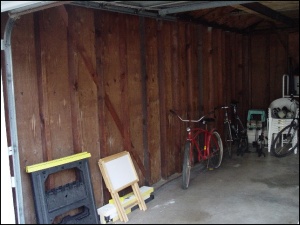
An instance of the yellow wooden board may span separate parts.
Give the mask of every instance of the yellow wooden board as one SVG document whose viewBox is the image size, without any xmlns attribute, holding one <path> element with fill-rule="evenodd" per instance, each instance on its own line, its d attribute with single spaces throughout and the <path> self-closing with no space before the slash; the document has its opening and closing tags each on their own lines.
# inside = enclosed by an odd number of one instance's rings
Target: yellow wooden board
<svg viewBox="0 0 300 225">
<path fill-rule="evenodd" d="M 45 162 L 37 164 L 36 164 L 30 166 L 26 166 L 26 172 L 29 173 L 35 172 L 41 170 L 51 168 L 57 166 L 62 165 L 87 158 L 91 157 L 91 154 L 87 152 L 81 152 L 83 153 L 74 154 L 74 155 L 61 158 Z"/>
<path fill-rule="evenodd" d="M 105 224 L 109 222 L 113 222 L 119 220 L 119 218 L 116 207 L 115 207 L 113 198 L 111 199 L 108 204 L 105 205 L 97 209 L 98 215 L 100 216 L 100 220 L 101 224 Z M 128 214 L 134 209 L 137 207 L 136 198 L 133 192 L 130 193 L 125 195 L 121 197 L 120 196 L 121 202 L 122 205 L 125 209 L 125 213 Z M 152 194 L 154 191 L 154 187 L 143 186 L 139 188 L 143 198 L 145 202 L 151 200 L 153 195 Z"/>
</svg>

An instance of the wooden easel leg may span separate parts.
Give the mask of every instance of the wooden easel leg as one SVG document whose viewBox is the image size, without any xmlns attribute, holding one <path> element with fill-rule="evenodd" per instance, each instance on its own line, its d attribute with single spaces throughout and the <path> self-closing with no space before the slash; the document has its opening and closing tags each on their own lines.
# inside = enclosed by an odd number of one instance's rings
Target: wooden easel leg
<svg viewBox="0 0 300 225">
<path fill-rule="evenodd" d="M 145 211 L 147 208 L 144 200 L 142 196 L 139 188 L 138 183 L 134 183 L 132 186 L 133 191 L 135 196 L 136 196 L 140 210 L 141 210 Z"/>
<path fill-rule="evenodd" d="M 115 203 L 115 205 L 117 209 L 119 217 L 121 221 L 126 222 L 128 221 L 128 218 L 126 213 L 120 201 L 119 194 L 117 193 L 111 193 L 113 199 Z"/>
</svg>

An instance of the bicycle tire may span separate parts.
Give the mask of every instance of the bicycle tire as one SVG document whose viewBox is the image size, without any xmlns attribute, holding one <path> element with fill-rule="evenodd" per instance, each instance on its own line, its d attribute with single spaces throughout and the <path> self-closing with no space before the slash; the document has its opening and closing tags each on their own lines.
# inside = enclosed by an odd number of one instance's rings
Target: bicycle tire
<svg viewBox="0 0 300 225">
<path fill-rule="evenodd" d="M 263 135 L 260 135 L 257 142 L 256 152 L 257 152 L 259 157 L 263 155 L 265 158 L 265 152 L 264 154 L 263 149 L 265 145 L 265 139 Z"/>
<path fill-rule="evenodd" d="M 298 145 L 299 141 L 297 135 L 297 130 L 298 128 L 291 124 L 284 128 L 278 133 L 277 134 L 271 144 L 271 153 L 275 156 L 279 158 L 287 156 L 293 153 L 295 149 Z M 293 141 L 294 138 L 296 138 L 297 142 Z M 286 139 L 281 139 L 284 138 Z"/>
<path fill-rule="evenodd" d="M 259 148 L 262 149 L 264 148 L 265 144 L 265 140 L 263 139 L 264 140 L 260 140 L 258 144 Z"/>
<path fill-rule="evenodd" d="M 240 138 L 237 151 L 237 155 L 239 155 L 243 156 L 245 152 L 246 152 L 250 151 L 247 149 L 249 148 L 248 143 L 248 136 L 245 134 L 241 134 L 244 135 Z"/>
<path fill-rule="evenodd" d="M 210 155 L 208 162 L 209 167 L 212 168 L 218 168 L 221 164 L 223 156 L 223 145 L 222 140 L 220 134 L 216 131 L 214 131 L 211 136 L 209 142 Z"/>
<path fill-rule="evenodd" d="M 228 154 L 229 158 L 232 158 L 232 149 L 233 139 L 232 139 L 230 127 L 228 123 L 227 122 L 226 127 L 224 130 L 224 135 L 225 145 L 226 153 Z"/>
<path fill-rule="evenodd" d="M 185 144 L 184 149 L 184 157 L 183 161 L 182 176 L 182 189 L 187 189 L 189 185 L 190 179 L 190 175 L 192 163 L 190 157 L 191 146 L 191 142 L 189 141 L 188 140 Z"/>
</svg>

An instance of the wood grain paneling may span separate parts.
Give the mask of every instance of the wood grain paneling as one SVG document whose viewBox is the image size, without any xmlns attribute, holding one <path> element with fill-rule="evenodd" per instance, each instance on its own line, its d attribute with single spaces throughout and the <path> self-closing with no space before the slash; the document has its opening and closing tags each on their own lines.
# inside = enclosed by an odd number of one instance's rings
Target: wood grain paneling
<svg viewBox="0 0 300 225">
<path fill-rule="evenodd" d="M 104 66 L 106 62 L 106 54 L 105 49 L 106 51 L 105 43 L 107 42 L 107 38 L 106 33 L 104 29 L 107 14 L 100 14 L 94 12 L 95 36 L 95 47 L 96 61 L 97 83 L 97 93 L 98 105 L 97 103 L 98 111 L 99 136 L 100 144 L 100 159 L 109 156 L 110 154 L 108 146 L 108 136 L 107 127 L 106 123 L 107 121 L 106 117 L 109 116 L 106 114 L 105 97 L 105 91 Z M 102 185 L 103 197 L 103 203 L 106 203 L 111 197 L 110 193 L 105 185 Z M 101 175 L 102 180 L 102 184 L 104 184 L 104 181 Z"/>
<path fill-rule="evenodd" d="M 203 82 L 202 86 L 203 90 L 203 110 L 202 114 L 207 113 L 210 107 L 211 103 L 211 93 L 210 88 L 212 80 L 212 68 L 211 49 L 211 28 L 203 27 L 202 31 L 203 33 L 203 46 L 202 50 L 203 58 L 203 70 L 202 68 L 203 74 Z"/>
<path fill-rule="evenodd" d="M 77 152 L 86 151 L 91 152 L 90 168 L 97 208 L 107 203 L 111 196 L 104 184 L 96 162 L 100 158 L 125 150 L 130 152 L 140 179 L 139 185 L 152 185 L 163 179 L 167 179 L 175 173 L 180 173 L 182 168 L 183 148 L 188 124 L 169 114 L 169 109 L 176 109 L 183 118 L 196 118 L 217 105 L 229 103 L 233 98 L 242 102 L 239 108 L 240 115 L 245 119 L 248 109 L 255 108 L 266 109 L 272 100 L 282 96 L 282 76 L 287 70 L 288 55 L 292 57 L 294 65 L 299 65 L 299 34 L 283 32 L 243 35 L 184 22 L 169 22 L 99 10 L 92 10 L 69 5 L 64 7 L 57 7 L 26 15 L 17 20 L 12 37 L 16 103 L 21 165 L 23 167 L 27 165 L 67 156 Z M 29 177 L 23 173 L 24 202 L 26 209 L 26 223 L 35 223 L 34 208 Z M 50 188 L 73 180 L 75 175 L 70 171 L 50 178 L 46 188 Z M 222 131 L 223 124 L 220 115 L 216 124 L 217 129 Z"/>
<path fill-rule="evenodd" d="M 166 67 L 164 54 L 163 53 L 167 51 L 166 45 L 168 45 L 169 44 L 164 42 L 163 35 L 167 33 L 167 29 L 164 26 L 163 22 L 159 21 L 157 25 L 157 49 L 158 69 L 157 73 L 158 79 L 158 92 L 160 102 L 159 103 L 160 126 L 160 149 L 161 155 L 160 153 L 161 163 L 161 178 L 166 179 L 168 174 L 169 166 L 169 162 L 167 161 L 169 153 L 167 151 L 167 132 L 166 127 L 167 129 L 166 112 L 166 76 L 164 70 Z M 166 51 L 161 51 L 164 49 Z"/>
<path fill-rule="evenodd" d="M 243 59 L 243 72 L 242 76 L 243 84 L 243 88 L 245 89 L 243 99 L 243 107 L 240 111 L 243 113 L 247 113 L 246 109 L 247 110 L 248 110 L 249 102 L 250 97 L 248 92 L 249 88 L 250 83 L 251 84 L 249 77 L 249 58 L 250 40 L 248 36 L 243 36 L 242 45 L 243 53 L 242 57 Z"/>
<path fill-rule="evenodd" d="M 191 41 L 190 39 L 191 53 L 191 63 L 192 91 L 192 109 L 194 113 L 194 118 L 198 118 L 200 117 L 200 113 L 199 98 L 200 97 L 199 92 L 200 87 L 199 82 L 199 74 L 200 76 L 198 65 L 198 38 L 199 38 L 198 33 L 198 28 L 195 24 L 191 24 L 190 29 L 190 33 Z"/>
<path fill-rule="evenodd" d="M 144 156 L 143 133 L 141 132 L 143 129 L 142 100 L 142 89 L 141 62 L 140 40 L 139 25 L 139 17 L 129 16 L 127 17 L 126 32 L 127 53 L 128 87 L 128 96 L 129 124 L 131 140 L 131 152 L 135 152 L 136 157 L 138 157 L 142 164 L 136 164 L 136 170 L 138 174 L 140 180 L 140 184 L 144 183 L 147 176 L 147 172 L 148 168 L 145 168 L 144 161 Z"/>
<path fill-rule="evenodd" d="M 74 153 L 82 152 L 86 151 L 92 154 L 89 160 L 91 177 L 94 190 L 95 201 L 97 205 L 101 205 L 103 203 L 102 182 L 99 168 L 97 163 L 100 158 L 100 144 L 98 120 L 97 87 L 97 81 L 95 45 L 95 35 L 94 14 L 92 10 L 82 10 L 76 7 L 70 7 L 68 11 L 68 19 L 69 23 L 67 25 L 69 37 L 68 43 L 70 47 L 68 56 L 69 64 L 69 72 L 71 99 L 73 99 L 72 104 L 72 114 L 73 136 L 74 147 Z"/>
<path fill-rule="evenodd" d="M 146 44 L 145 53 L 146 57 L 147 91 L 147 97 L 148 129 L 148 145 L 149 153 L 151 164 L 151 182 L 154 183 L 159 181 L 161 177 L 161 162 L 160 149 L 161 151 L 160 142 L 160 127 L 159 123 L 160 119 L 159 106 L 160 103 L 158 85 L 158 70 L 157 35 L 157 23 L 153 20 L 149 19 L 145 19 L 145 36 Z"/>
<path fill-rule="evenodd" d="M 15 28 L 11 41 L 12 45 L 12 50 L 13 60 L 16 62 L 13 66 L 14 76 L 15 99 L 18 135 L 18 141 L 21 172 L 22 181 L 21 179 L 24 207 L 30 211 L 34 212 L 34 209 L 32 193 L 30 176 L 26 173 L 24 168 L 29 165 L 39 163 L 43 161 L 42 135 L 39 106 L 38 83 L 36 64 L 37 63 L 35 50 L 34 23 L 33 15 L 27 15 L 21 20 L 16 21 Z M 35 213 L 30 213 L 24 215 L 26 221 L 35 221 Z"/>
<path fill-rule="evenodd" d="M 291 57 L 292 65 L 293 68 L 291 69 L 295 70 L 298 66 L 298 71 L 299 69 L 299 32 L 294 32 L 289 34 L 288 35 L 288 49 L 289 57 Z"/>
<path fill-rule="evenodd" d="M 185 23 L 178 23 L 178 55 L 179 62 L 178 60 L 179 81 L 179 85 L 178 90 L 179 100 L 178 98 L 179 104 L 178 113 L 184 118 L 189 118 L 189 113 L 187 110 L 188 105 L 187 90 L 187 83 L 186 62 L 186 49 L 185 28 Z M 180 133 L 179 137 L 181 146 L 181 151 L 180 159 L 182 159 L 183 159 L 183 150 L 184 152 L 183 146 L 185 142 L 187 124 L 180 121 L 179 120 L 180 126 Z M 182 160 L 181 160 L 180 167 L 182 170 Z"/>
<path fill-rule="evenodd" d="M 269 104 L 274 100 L 282 97 L 282 77 L 283 75 L 288 73 L 287 69 L 288 57 L 288 48 L 287 50 L 288 42 L 288 36 L 285 34 L 277 35 L 279 34 L 272 34 L 269 36 L 270 48 L 269 46 L 270 54 L 270 72 L 268 85 L 269 99 Z"/>
<path fill-rule="evenodd" d="M 171 23 L 171 39 L 172 43 L 171 54 L 171 76 L 172 92 L 171 90 L 172 98 L 172 103 L 173 101 L 172 109 L 179 110 L 180 104 L 180 99 L 181 97 L 179 92 L 180 88 L 179 71 L 178 65 L 179 61 L 178 40 L 178 25 L 177 23 L 173 23 L 172 25 Z M 181 171 L 181 163 L 182 165 L 181 156 L 181 148 L 182 144 L 180 136 L 181 132 L 181 127 L 182 129 L 181 123 L 177 118 L 170 114 L 169 113 L 168 119 L 171 128 L 171 132 L 169 132 L 169 136 L 171 136 L 171 140 L 173 143 L 173 145 L 170 145 L 170 151 L 172 151 L 172 156 L 174 156 L 174 163 L 176 173 Z"/>
<path fill-rule="evenodd" d="M 266 108 L 266 104 L 268 100 L 265 94 L 265 86 L 269 81 L 267 80 L 269 71 L 267 71 L 267 66 L 269 59 L 265 57 L 268 56 L 268 50 L 267 46 L 269 45 L 269 41 L 268 36 L 264 35 L 258 35 L 251 38 L 251 75 L 252 93 L 250 101 L 252 103 L 248 106 L 253 109 L 261 109 Z"/>
<path fill-rule="evenodd" d="M 49 127 L 50 132 L 51 148 L 47 150 L 48 160 L 56 159 L 74 154 L 73 149 L 71 117 L 70 91 L 69 86 L 67 57 L 68 53 L 67 46 L 67 30 L 63 20 L 59 15 L 56 7 L 43 12 L 41 12 L 40 23 L 41 54 L 42 62 L 41 71 L 42 69 L 42 78 L 44 82 L 42 87 L 45 94 L 44 98 L 47 99 L 48 121 L 44 125 Z M 66 174 L 63 176 L 56 176 L 53 184 L 55 187 L 70 182 L 72 176 Z"/>
<path fill-rule="evenodd" d="M 122 116 L 121 103 L 121 78 L 120 57 L 125 57 L 120 55 L 119 46 L 121 42 L 126 41 L 124 33 L 120 34 L 119 26 L 120 14 L 111 14 L 106 12 L 101 14 L 106 16 L 105 21 L 109 20 L 111 24 L 104 22 L 102 33 L 103 32 L 106 39 L 104 43 L 104 71 L 103 76 L 105 82 L 104 83 L 106 98 L 105 96 L 106 102 L 105 100 L 106 105 L 105 112 L 107 114 L 106 118 L 106 122 L 108 138 L 108 146 L 107 144 L 109 154 L 114 154 L 124 150 L 123 141 L 122 137 L 123 133 L 122 127 L 123 125 L 121 120 Z"/>
</svg>

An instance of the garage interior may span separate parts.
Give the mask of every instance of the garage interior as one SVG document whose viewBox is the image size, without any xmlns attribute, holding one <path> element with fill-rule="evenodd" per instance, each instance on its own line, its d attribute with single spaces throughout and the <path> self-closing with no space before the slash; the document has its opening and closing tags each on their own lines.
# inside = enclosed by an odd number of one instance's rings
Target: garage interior
<svg viewBox="0 0 300 225">
<path fill-rule="evenodd" d="M 16 223 L 37 223 L 30 175 L 24 170 L 28 166 L 84 152 L 90 153 L 89 167 L 96 209 L 106 204 L 112 199 L 99 170 L 98 160 L 125 150 L 130 153 L 139 178 L 139 186 L 153 186 L 160 191 L 177 180 L 182 170 L 183 150 L 185 139 L 186 125 L 170 114 L 170 109 L 174 109 L 187 119 L 198 118 L 217 106 L 229 104 L 232 99 L 239 102 L 239 113 L 243 123 L 247 124 L 248 111 L 252 109 L 267 110 L 271 102 L 284 96 L 284 75 L 298 76 L 298 99 L 299 95 L 299 1 L 69 1 L 28 1 L 21 6 L 12 1 L 1 1 L 1 80 L 3 88 L 3 100 L 6 136 L 2 141 L 9 148 L 10 174 L 16 178 L 13 190 Z M 224 159 L 224 169 L 242 163 L 235 160 L 257 163 L 269 172 L 271 165 L 283 164 L 288 168 L 289 158 L 275 159 L 268 153 L 265 159 L 251 153 L 242 158 Z M 76 172 L 68 170 L 49 176 L 44 188 L 50 190 L 76 180 Z M 223 113 L 216 114 L 215 126 L 223 137 Z M 295 207 L 299 209 L 299 177 L 290 186 L 298 187 L 295 192 Z M 299 176 L 299 158 L 297 153 L 291 161 L 297 168 L 291 171 Z M 198 219 L 188 223 L 205 223 L 199 215 Z M 192 189 L 182 191 L 178 185 L 178 191 L 194 194 Z M 287 223 L 299 223 L 299 211 L 296 219 Z M 145 214 L 136 210 L 132 215 Z M 130 190 L 123 190 L 120 195 L 124 195 Z M 150 223 L 146 218 L 139 223 Z M 222 221 L 207 221 L 213 223 L 222 223 Z M 196 167 L 193 173 L 202 170 Z M 198 187 L 206 180 L 200 180 Z M 222 172 L 222 167 L 214 172 Z M 199 174 L 194 179 L 202 179 Z M 159 200 L 155 198 L 149 205 Z M 203 170 L 205 176 L 210 173 Z M 264 223 L 268 221 L 254 221 Z"/>
</svg>

